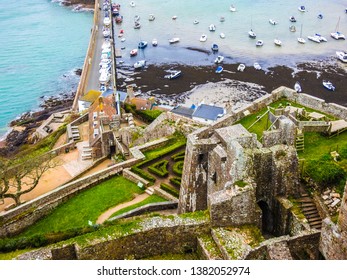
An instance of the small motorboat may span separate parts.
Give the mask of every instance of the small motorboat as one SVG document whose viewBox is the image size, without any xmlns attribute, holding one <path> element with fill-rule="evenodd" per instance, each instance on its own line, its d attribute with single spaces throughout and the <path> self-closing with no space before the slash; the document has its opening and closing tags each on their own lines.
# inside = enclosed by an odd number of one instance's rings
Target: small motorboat
<svg viewBox="0 0 347 280">
<path fill-rule="evenodd" d="M 120 41 L 122 42 L 126 42 L 124 41 L 126 40 L 123 36 Z"/>
<path fill-rule="evenodd" d="M 218 66 L 215 71 L 215 73 L 219 74 L 220 73 L 223 71 L 223 67 L 222 66 Z"/>
<path fill-rule="evenodd" d="M 111 20 L 110 17 L 105 17 L 103 21 L 103 23 L 105 26 L 109 26 L 111 24 Z"/>
<path fill-rule="evenodd" d="M 205 42 L 207 40 L 207 36 L 204 34 L 202 34 L 200 38 L 200 42 Z"/>
<path fill-rule="evenodd" d="M 138 50 L 136 49 L 132 49 L 130 52 L 130 56 L 136 56 L 138 52 Z"/>
<path fill-rule="evenodd" d="M 336 51 L 336 55 L 339 60 L 345 63 L 347 63 L 347 52 L 341 51 Z"/>
<path fill-rule="evenodd" d="M 244 71 L 245 67 L 245 65 L 243 64 L 239 64 L 238 69 L 237 67 L 237 71 L 242 72 Z"/>
<path fill-rule="evenodd" d="M 223 16 L 220 17 L 220 22 L 224 22 L 225 21 L 225 17 Z"/>
<path fill-rule="evenodd" d="M 99 78 L 99 82 L 102 83 L 108 83 L 110 81 L 111 75 L 111 74 L 106 72 L 102 72 Z"/>
<path fill-rule="evenodd" d="M 146 62 L 145 60 L 139 60 L 141 61 L 137 61 L 134 65 L 134 68 L 137 69 L 143 68 L 145 66 Z"/>
<path fill-rule="evenodd" d="M 117 15 L 115 19 L 116 23 L 120 24 L 118 23 L 122 23 L 123 19 L 123 16 L 119 15 L 118 16 Z"/>
<path fill-rule="evenodd" d="M 141 27 L 141 25 L 137 20 L 134 24 L 134 29 L 140 29 Z"/>
<path fill-rule="evenodd" d="M 177 37 L 175 37 L 170 39 L 169 40 L 170 45 L 171 44 L 177 43 L 181 40 Z"/>
<path fill-rule="evenodd" d="M 323 15 L 321 14 L 322 13 L 318 14 L 317 18 L 319 19 L 323 19 Z"/>
<path fill-rule="evenodd" d="M 112 68 L 111 64 L 102 64 L 99 70 L 99 72 L 100 74 L 104 72 L 105 72 L 109 73 L 111 70 L 111 66 Z"/>
<path fill-rule="evenodd" d="M 278 24 L 277 21 L 273 20 L 274 19 L 269 19 L 269 23 L 273 25 L 274 25 Z"/>
<path fill-rule="evenodd" d="M 300 83 L 297 81 L 294 86 L 294 90 L 298 93 L 300 93 L 302 91 Z"/>
<path fill-rule="evenodd" d="M 138 22 L 140 20 L 140 16 L 139 15 L 135 15 L 134 18 L 134 22 Z"/>
<path fill-rule="evenodd" d="M 254 68 L 257 70 L 261 70 L 262 69 L 259 63 L 257 62 L 254 63 Z"/>
<path fill-rule="evenodd" d="M 223 39 L 225 38 L 225 34 L 224 33 L 220 33 L 220 38 Z"/>
<path fill-rule="evenodd" d="M 214 62 L 217 64 L 222 63 L 224 59 L 224 57 L 220 55 L 218 55 Z"/>
<path fill-rule="evenodd" d="M 257 40 L 256 45 L 258 47 L 263 46 L 263 41 L 261 40 Z"/>
<path fill-rule="evenodd" d="M 141 41 L 140 43 L 139 41 L 138 47 L 139 49 L 143 49 L 147 47 L 148 44 L 147 41 Z"/>
<path fill-rule="evenodd" d="M 249 37 L 253 39 L 256 38 L 256 33 L 251 29 L 248 33 Z"/>
<path fill-rule="evenodd" d="M 179 70 L 171 72 L 171 74 L 167 76 L 169 79 L 175 79 L 181 76 L 181 70 Z"/>
<path fill-rule="evenodd" d="M 102 65 L 110 65 L 112 61 L 110 60 L 112 59 L 102 59 L 99 64 L 100 68 Z"/>
<path fill-rule="evenodd" d="M 323 80 L 323 86 L 327 89 L 331 91 L 335 91 L 335 87 L 330 81 L 324 80 Z"/>
<path fill-rule="evenodd" d="M 198 20 L 194 20 L 193 23 L 194 25 L 195 23 L 195 25 L 199 23 L 199 21 Z"/>
<path fill-rule="evenodd" d="M 304 44 L 306 43 L 306 40 L 303 38 L 302 37 L 298 37 L 297 40 L 299 43 Z"/>
<path fill-rule="evenodd" d="M 105 39 L 106 38 L 110 36 L 111 32 L 109 28 L 105 28 L 103 31 L 103 35 Z"/>
<path fill-rule="evenodd" d="M 231 12 L 235 12 L 236 10 L 236 8 L 233 4 L 232 6 L 231 4 L 230 9 Z"/>
<path fill-rule="evenodd" d="M 277 46 L 281 46 L 282 44 L 282 42 L 278 39 L 274 39 L 274 44 Z"/>
<path fill-rule="evenodd" d="M 321 42 L 318 36 L 307 36 L 307 38 L 311 41 L 318 43 L 320 43 Z"/>
<path fill-rule="evenodd" d="M 217 52 L 219 49 L 218 45 L 214 43 L 213 43 L 211 47 L 211 48 L 213 52 Z"/>
<path fill-rule="evenodd" d="M 213 24 L 212 23 L 209 27 L 209 31 L 211 31 L 212 32 L 216 30 L 216 26 Z"/>
<path fill-rule="evenodd" d="M 331 33 L 331 37 L 337 40 L 342 39 L 344 40 L 345 39 L 345 35 L 338 31 Z"/>
<path fill-rule="evenodd" d="M 292 24 L 289 28 L 290 31 L 292 32 L 296 32 L 296 27 L 293 25 Z"/>
<path fill-rule="evenodd" d="M 107 40 L 108 41 L 104 41 L 101 47 L 103 49 L 107 49 L 111 48 L 111 42 Z"/>
<path fill-rule="evenodd" d="M 317 32 L 315 35 L 320 41 L 321 42 L 327 42 L 327 39 L 319 34 Z"/>
<path fill-rule="evenodd" d="M 135 7 L 136 5 L 134 1 L 131 1 L 130 4 L 131 7 Z"/>
<path fill-rule="evenodd" d="M 150 21 L 154 21 L 155 20 L 155 16 L 152 14 L 150 14 L 148 20 Z"/>
<path fill-rule="evenodd" d="M 152 46 L 156 46 L 155 47 L 159 44 L 158 43 L 157 39 L 153 39 L 152 42 Z"/>
<path fill-rule="evenodd" d="M 306 10 L 305 6 L 302 5 L 298 7 L 298 10 L 301 12 L 306 12 Z"/>
<path fill-rule="evenodd" d="M 292 16 L 289 18 L 290 22 L 296 22 L 297 21 L 295 17 L 293 16 Z"/>
<path fill-rule="evenodd" d="M 177 18 L 177 16 L 175 14 L 173 17 L 172 15 L 172 20 L 176 20 Z"/>
</svg>

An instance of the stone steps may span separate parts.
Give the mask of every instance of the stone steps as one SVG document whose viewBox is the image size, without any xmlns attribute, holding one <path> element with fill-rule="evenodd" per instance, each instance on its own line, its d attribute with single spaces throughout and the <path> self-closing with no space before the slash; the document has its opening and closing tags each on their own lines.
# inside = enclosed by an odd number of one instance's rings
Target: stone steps
<svg viewBox="0 0 347 280">
<path fill-rule="evenodd" d="M 302 193 L 300 198 L 296 200 L 300 203 L 300 207 L 302 212 L 306 218 L 311 228 L 320 229 L 321 229 L 322 220 L 321 218 L 314 202 L 309 196 L 307 193 Z"/>
</svg>

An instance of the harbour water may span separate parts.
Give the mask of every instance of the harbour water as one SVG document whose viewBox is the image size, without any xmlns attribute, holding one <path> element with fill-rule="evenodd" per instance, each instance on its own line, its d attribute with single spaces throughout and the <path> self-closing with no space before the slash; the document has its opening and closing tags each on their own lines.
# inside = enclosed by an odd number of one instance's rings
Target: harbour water
<svg viewBox="0 0 347 280">
<path fill-rule="evenodd" d="M 335 55 L 336 50 L 342 50 L 347 49 L 345 40 L 337 41 L 330 37 L 330 33 L 334 32 L 339 21 L 339 31 L 347 35 L 347 16 L 345 12 L 346 2 L 342 0 L 329 1 L 323 0 L 294 0 L 290 1 L 278 0 L 221 0 L 217 1 L 201 0 L 178 1 L 174 0 L 135 0 L 136 6 L 131 8 L 130 1 L 118 1 L 121 5 L 120 12 L 124 19 L 122 24 L 116 25 L 116 34 L 123 28 L 125 41 L 121 42 L 119 37 L 116 43 L 118 48 L 122 48 L 123 55 L 122 60 L 127 64 L 132 65 L 135 60 L 146 59 L 148 63 L 166 63 L 209 64 L 214 61 L 215 56 L 199 52 L 188 51 L 186 47 L 197 48 L 210 52 L 212 43 L 217 43 L 219 47 L 219 53 L 226 57 L 226 62 L 233 63 L 240 62 L 253 64 L 256 60 L 264 66 L 295 64 L 295 62 L 318 58 L 324 58 Z M 149 46 L 136 57 L 129 58 L 129 51 L 136 47 L 140 40 L 148 41 Z M 328 42 L 318 44 L 307 40 L 307 36 L 313 35 L 318 33 L 327 38 Z M 135 15 L 140 16 L 141 29 L 133 29 Z M 248 38 L 248 31 L 252 28 L 257 33 L 257 39 Z M 180 37 L 180 42 L 170 46 L 168 40 L 173 37 Z M 297 40 L 300 34 L 302 24 L 302 35 L 306 40 L 306 44 L 300 44 Z M 259 38 L 265 42 L 262 47 L 256 47 L 255 43 Z M 274 41 L 275 37 L 282 41 L 282 47 L 275 46 Z M 199 39 L 202 34 L 207 34 L 207 42 L 200 42 Z M 154 37 L 158 40 L 158 47 L 152 47 L 151 43 Z M 213 32 L 209 31 L 209 24 L 214 24 L 217 29 Z M 294 16 L 298 22 L 292 24 L 289 20 L 289 16 Z M 295 25 L 296 32 L 289 32 L 289 25 Z M 307 12 L 299 12 L 298 7 L 304 5 Z M 268 19 L 273 19 L 279 23 L 276 25 L 271 25 Z M 236 8 L 236 12 L 231 12 L 229 8 L 232 3 Z M 155 20 L 150 22 L 148 19 L 150 14 L 154 14 Z M 225 39 L 220 38 L 220 32 L 225 33 Z M 317 14 L 322 14 L 323 18 L 319 19 Z M 193 24 L 194 20 L 198 20 L 199 24 Z M 225 21 L 221 22 L 220 17 L 224 17 Z M 178 16 L 174 21 L 172 16 Z"/>
<path fill-rule="evenodd" d="M 136 6 L 131 8 L 130 1 L 112 0 L 121 4 L 120 14 L 124 17 L 123 23 L 114 27 L 116 35 L 123 28 L 125 41 L 121 43 L 120 38 L 116 38 L 116 47 L 122 49 L 124 65 L 131 65 L 139 59 L 146 59 L 147 64 L 180 63 L 191 65 L 207 65 L 213 63 L 215 56 L 204 52 L 187 50 L 193 48 L 209 51 L 212 43 L 217 43 L 220 49 L 219 54 L 225 55 L 225 62 L 230 63 L 242 62 L 248 64 L 258 61 L 264 67 L 275 65 L 289 65 L 313 59 L 323 59 L 334 56 L 336 50 L 347 50 L 346 41 L 332 39 L 329 34 L 335 31 L 339 19 L 339 31 L 347 35 L 347 16 L 345 12 L 346 4 L 345 0 L 294 0 L 290 1 L 276 0 L 221 0 L 217 1 L 203 0 L 135 0 Z M 77 13 L 50 0 L 23 0 L 19 1 L 1 1 L 0 20 L 1 27 L 0 38 L 1 45 L 0 54 L 0 116 L 0 137 L 4 135 L 8 129 L 7 124 L 25 111 L 37 109 L 42 96 L 49 96 L 76 90 L 79 78 L 73 70 L 78 67 L 82 67 L 89 39 L 92 22 L 92 13 Z M 303 46 L 297 42 L 302 24 L 302 37 L 319 33 L 327 38 L 328 42 L 319 44 L 308 41 Z M 130 58 L 129 53 L 131 49 L 136 48 L 140 40 L 148 40 L 149 46 L 136 57 Z M 257 39 L 264 40 L 264 46 L 260 48 L 255 47 L 255 40 L 249 38 L 247 33 L 252 28 L 257 34 Z M 289 32 L 289 18 L 293 14 L 297 19 L 295 32 Z M 141 28 L 135 30 L 133 27 L 135 14 L 140 16 Z M 180 37 L 180 43 L 170 45 L 168 40 L 173 37 Z M 273 43 L 274 38 L 279 38 L 283 43 L 282 47 L 276 47 Z M 204 44 L 198 40 L 203 33 L 209 37 Z M 210 24 L 216 24 L 216 31 L 211 33 L 208 29 Z M 150 43 L 155 37 L 158 41 L 158 47 L 152 47 Z M 307 12 L 303 13 L 298 11 L 300 5 L 305 5 Z M 232 13 L 229 9 L 232 3 L 238 11 Z M 270 17 L 277 21 L 278 25 L 269 24 Z M 155 21 L 148 21 L 150 13 L 155 15 Z M 225 40 L 218 37 L 222 31 L 226 35 Z M 316 18 L 319 13 L 323 13 L 323 19 Z M 200 24 L 192 24 L 196 18 Z M 221 17 L 225 18 L 224 22 L 219 21 Z M 177 16 L 176 21 L 171 18 Z"/>
<path fill-rule="evenodd" d="M 74 69 L 82 67 L 88 45 L 92 23 L 92 13 L 82 13 L 72 12 L 71 8 L 64 7 L 47 0 L 22 0 L 20 1 L 1 1 L 0 18 L 0 40 L 1 44 L 0 55 L 0 139 L 8 130 L 8 123 L 26 111 L 37 110 L 42 96 L 51 96 L 76 90 L 80 76 L 75 75 Z"/>
</svg>

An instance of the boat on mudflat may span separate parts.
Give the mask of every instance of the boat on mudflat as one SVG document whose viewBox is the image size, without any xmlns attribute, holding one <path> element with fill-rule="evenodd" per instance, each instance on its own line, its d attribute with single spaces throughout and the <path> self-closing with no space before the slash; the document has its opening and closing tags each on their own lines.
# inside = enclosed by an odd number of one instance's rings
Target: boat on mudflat
<svg viewBox="0 0 347 280">
<path fill-rule="evenodd" d="M 201 34 L 200 41 L 201 42 L 205 42 L 207 39 L 207 37 L 204 33 L 202 36 Z"/>
<path fill-rule="evenodd" d="M 263 44 L 263 40 L 257 40 L 256 45 L 258 47 L 263 46 L 264 42 Z"/>
<path fill-rule="evenodd" d="M 347 52 L 341 51 L 336 51 L 336 55 L 339 60 L 345 63 L 347 63 Z"/>
<path fill-rule="evenodd" d="M 243 72 L 245 68 L 245 65 L 243 64 L 239 64 L 238 68 L 237 69 L 238 71 Z"/>
<path fill-rule="evenodd" d="M 138 50 L 136 49 L 134 49 L 130 51 L 130 56 L 136 56 L 138 52 Z"/>
<path fill-rule="evenodd" d="M 277 46 L 281 46 L 282 44 L 282 43 L 279 39 L 275 39 L 274 42 L 275 45 Z"/>
<path fill-rule="evenodd" d="M 335 87 L 332 83 L 332 82 L 325 80 L 323 80 L 323 86 L 327 89 L 331 91 L 335 91 Z"/>
<path fill-rule="evenodd" d="M 262 69 L 259 63 L 257 62 L 254 63 L 254 68 L 257 70 L 261 70 Z"/>
<path fill-rule="evenodd" d="M 137 61 L 134 65 L 134 68 L 137 69 L 143 68 L 145 66 L 146 62 L 145 60 L 139 60 L 141 61 Z"/>
<path fill-rule="evenodd" d="M 302 91 L 300 83 L 297 81 L 294 86 L 294 90 L 298 93 L 300 93 Z"/>
<path fill-rule="evenodd" d="M 248 33 L 249 37 L 253 39 L 256 38 L 256 33 L 251 29 Z"/>
<path fill-rule="evenodd" d="M 220 74 L 218 73 L 222 73 L 223 69 L 223 67 L 222 66 L 218 66 L 215 71 L 215 73 Z"/>
<path fill-rule="evenodd" d="M 167 76 L 165 76 L 169 79 L 175 79 L 181 76 L 181 72 L 182 74 L 181 70 L 179 70 L 171 72 L 171 74 Z"/>
</svg>

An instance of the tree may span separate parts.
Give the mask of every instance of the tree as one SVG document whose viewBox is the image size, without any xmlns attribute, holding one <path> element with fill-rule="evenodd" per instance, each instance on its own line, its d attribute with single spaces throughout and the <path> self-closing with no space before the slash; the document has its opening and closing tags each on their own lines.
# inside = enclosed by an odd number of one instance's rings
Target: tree
<svg viewBox="0 0 347 280">
<path fill-rule="evenodd" d="M 44 173 L 48 170 L 57 166 L 58 162 L 51 153 L 47 155 L 33 158 L 20 158 L 12 159 L 0 158 L 0 199 L 9 198 L 13 199 L 15 203 L 15 207 L 21 204 L 21 196 L 33 190 L 38 184 L 40 179 Z"/>
</svg>

